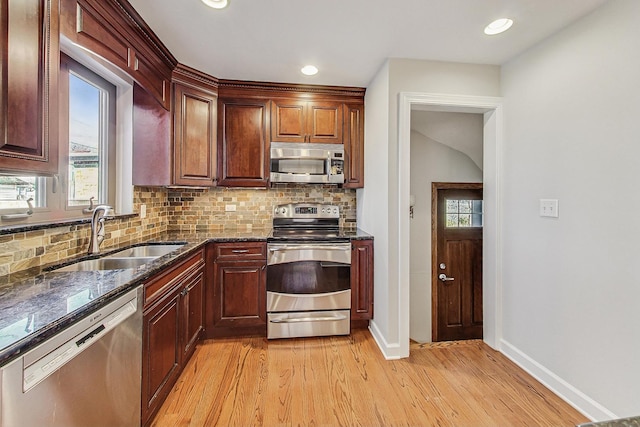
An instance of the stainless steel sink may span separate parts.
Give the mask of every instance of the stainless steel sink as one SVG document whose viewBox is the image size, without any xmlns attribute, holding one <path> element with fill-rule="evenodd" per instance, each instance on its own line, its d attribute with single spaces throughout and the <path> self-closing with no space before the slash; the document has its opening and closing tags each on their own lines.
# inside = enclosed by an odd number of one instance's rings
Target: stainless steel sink
<svg viewBox="0 0 640 427">
<path fill-rule="evenodd" d="M 143 265 L 150 263 L 158 257 L 126 257 L 122 258 L 108 257 L 95 259 L 87 260 L 75 263 L 55 270 L 59 272 L 72 271 L 88 271 L 105 270 L 128 269 L 137 268 Z"/>
<path fill-rule="evenodd" d="M 146 245 L 133 247 L 119 251 L 104 257 L 104 259 L 111 258 L 146 257 L 161 257 L 184 246 L 184 244 L 159 244 L 157 245 Z"/>
</svg>

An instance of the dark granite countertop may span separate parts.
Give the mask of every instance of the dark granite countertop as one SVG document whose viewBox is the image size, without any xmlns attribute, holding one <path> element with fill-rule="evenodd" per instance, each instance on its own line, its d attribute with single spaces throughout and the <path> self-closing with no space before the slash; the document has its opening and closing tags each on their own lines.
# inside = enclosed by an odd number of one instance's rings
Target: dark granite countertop
<svg viewBox="0 0 640 427">
<path fill-rule="evenodd" d="M 372 235 L 358 228 L 356 229 L 342 229 L 341 234 L 347 237 L 348 237 L 352 240 L 364 240 L 373 239 Z"/>
<path fill-rule="evenodd" d="M 578 427 L 640 427 L 640 416 L 618 419 L 596 422 L 590 422 L 578 425 Z"/>
<path fill-rule="evenodd" d="M 97 258 L 84 256 L 62 263 L 52 264 L 6 276 L 0 277 L 0 366 L 13 360 L 74 322 L 101 307 L 106 303 L 140 285 L 147 279 L 173 263 L 186 257 L 209 242 L 266 241 L 271 229 L 256 229 L 251 231 L 233 231 L 190 233 L 166 232 L 155 238 L 136 241 L 124 247 L 103 249 L 101 256 L 135 245 L 154 243 L 185 243 L 184 247 L 137 268 L 117 270 L 65 272 L 55 271 L 50 268 L 66 265 L 84 259 Z M 353 240 L 373 239 L 371 235 L 359 229 L 346 229 L 342 232 Z"/>
</svg>

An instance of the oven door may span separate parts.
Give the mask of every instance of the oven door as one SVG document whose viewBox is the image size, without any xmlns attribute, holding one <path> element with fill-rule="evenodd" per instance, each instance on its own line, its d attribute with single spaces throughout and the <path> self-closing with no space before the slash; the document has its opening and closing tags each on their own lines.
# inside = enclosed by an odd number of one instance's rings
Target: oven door
<svg viewBox="0 0 640 427">
<path fill-rule="evenodd" d="M 308 243 L 268 243 L 267 274 L 267 291 L 283 294 L 303 295 L 320 294 L 329 294 L 350 289 L 351 243 L 320 243 L 310 242 Z"/>
</svg>

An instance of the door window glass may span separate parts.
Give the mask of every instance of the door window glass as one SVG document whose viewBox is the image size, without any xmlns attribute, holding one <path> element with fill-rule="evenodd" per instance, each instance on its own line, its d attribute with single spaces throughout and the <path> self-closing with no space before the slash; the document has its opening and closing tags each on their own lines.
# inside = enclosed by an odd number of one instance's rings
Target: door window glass
<svg viewBox="0 0 640 427">
<path fill-rule="evenodd" d="M 483 204 L 482 200 L 462 200 L 446 199 L 446 219 L 445 226 L 448 228 L 460 228 L 483 227 Z"/>
</svg>

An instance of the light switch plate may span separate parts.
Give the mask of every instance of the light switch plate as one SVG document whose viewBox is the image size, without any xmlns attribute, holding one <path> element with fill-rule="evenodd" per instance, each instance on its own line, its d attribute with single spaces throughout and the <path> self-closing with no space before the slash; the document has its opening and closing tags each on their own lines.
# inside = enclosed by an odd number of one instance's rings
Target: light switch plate
<svg viewBox="0 0 640 427">
<path fill-rule="evenodd" d="M 140 213 L 139 215 L 141 219 L 145 218 L 147 213 L 146 208 L 146 204 L 141 204 L 140 207 Z"/>
<path fill-rule="evenodd" d="M 228 212 L 235 212 L 236 210 L 236 205 L 234 204 L 227 204 L 229 205 L 225 205 L 225 211 Z"/>
<path fill-rule="evenodd" d="M 558 199 L 540 199 L 540 217 L 552 217 L 556 218 L 559 216 L 558 211 Z"/>
</svg>

